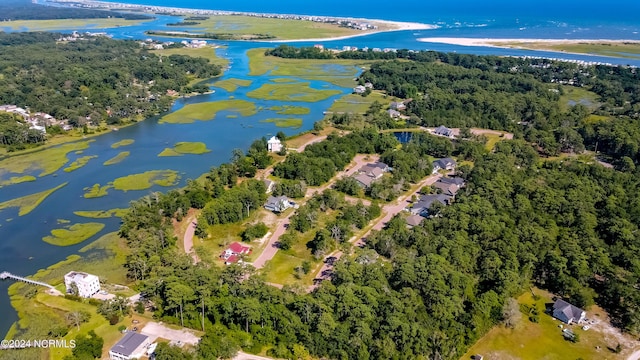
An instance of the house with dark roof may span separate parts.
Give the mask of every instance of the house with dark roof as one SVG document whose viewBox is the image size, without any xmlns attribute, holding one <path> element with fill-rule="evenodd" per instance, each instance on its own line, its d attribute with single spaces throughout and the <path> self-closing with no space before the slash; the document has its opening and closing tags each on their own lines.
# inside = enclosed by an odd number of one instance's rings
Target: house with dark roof
<svg viewBox="0 0 640 360">
<path fill-rule="evenodd" d="M 438 180 L 438 182 L 439 182 L 447 184 L 453 184 L 457 186 L 459 188 L 463 187 L 465 184 L 465 182 L 463 178 L 459 177 L 443 177 Z"/>
<path fill-rule="evenodd" d="M 579 324 L 585 319 L 586 315 L 585 311 L 561 299 L 557 299 L 553 306 L 553 317 L 568 324 L 576 323 Z"/>
<path fill-rule="evenodd" d="M 456 161 L 451 158 L 444 158 L 436 160 L 432 164 L 432 173 L 436 173 L 440 170 L 442 169 L 447 170 L 455 170 L 455 169 L 457 165 Z"/>
<path fill-rule="evenodd" d="M 433 134 L 447 137 L 452 138 L 454 137 L 454 133 L 453 130 L 441 125 L 442 126 L 437 127 L 433 132 Z"/>
<path fill-rule="evenodd" d="M 422 195 L 417 202 L 414 203 L 410 210 L 411 214 L 415 215 L 428 216 L 429 214 L 429 210 L 435 203 L 439 203 L 446 206 L 451 202 L 452 198 L 449 196 L 442 194 L 429 194 L 427 195 Z"/>
<path fill-rule="evenodd" d="M 150 343 L 149 337 L 145 335 L 134 332 L 127 332 L 122 339 L 111 348 L 109 352 L 109 360 L 125 360 L 138 359 L 145 355 L 145 352 Z"/>
<path fill-rule="evenodd" d="M 275 197 L 271 195 L 267 200 L 264 206 L 264 208 L 273 212 L 281 212 L 293 206 L 290 200 L 285 196 L 279 196 Z"/>
<path fill-rule="evenodd" d="M 393 110 L 397 110 L 398 111 L 406 109 L 406 105 L 402 102 L 393 102 L 390 104 L 390 108 Z"/>
</svg>

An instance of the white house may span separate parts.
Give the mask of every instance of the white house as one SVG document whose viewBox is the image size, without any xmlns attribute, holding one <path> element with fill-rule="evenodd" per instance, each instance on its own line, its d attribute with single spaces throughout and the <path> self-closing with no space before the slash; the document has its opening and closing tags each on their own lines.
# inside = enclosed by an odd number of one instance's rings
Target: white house
<svg viewBox="0 0 640 360">
<path fill-rule="evenodd" d="M 277 196 L 279 197 L 270 196 L 264 206 L 268 210 L 275 212 L 281 212 L 293 206 L 290 200 L 285 196 Z"/>
<path fill-rule="evenodd" d="M 109 354 L 109 360 L 128 360 L 141 358 L 145 353 L 150 344 L 150 341 L 148 336 L 134 332 L 127 332 L 123 338 L 110 349 Z"/>
<path fill-rule="evenodd" d="M 64 276 L 64 279 L 67 293 L 71 291 L 73 287 L 71 286 L 75 283 L 78 291 L 77 295 L 81 297 L 88 298 L 100 291 L 100 284 L 99 279 L 97 276 L 89 274 L 82 272 L 71 271 Z"/>
<path fill-rule="evenodd" d="M 267 144 L 268 146 L 268 151 L 273 152 L 280 152 L 282 149 L 282 145 L 281 141 L 277 137 L 273 136 L 268 140 Z"/>
<path fill-rule="evenodd" d="M 362 85 L 359 85 L 354 88 L 353 89 L 353 93 L 357 94 L 361 94 L 365 93 L 367 88 L 366 87 Z"/>
</svg>

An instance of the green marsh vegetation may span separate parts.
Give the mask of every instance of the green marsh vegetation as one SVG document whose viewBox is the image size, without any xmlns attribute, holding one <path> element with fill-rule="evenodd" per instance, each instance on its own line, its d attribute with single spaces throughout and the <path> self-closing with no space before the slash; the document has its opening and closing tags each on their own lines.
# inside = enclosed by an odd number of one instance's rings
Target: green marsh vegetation
<svg viewBox="0 0 640 360">
<path fill-rule="evenodd" d="M 106 166 L 116 164 L 122 161 L 130 155 L 130 152 L 128 151 L 123 151 L 114 157 L 106 161 L 102 164 Z"/>
<path fill-rule="evenodd" d="M 103 218 L 120 217 L 120 218 L 124 216 L 129 209 L 117 208 L 115 209 L 106 210 L 84 211 L 74 211 L 74 214 L 78 216 L 89 218 L 99 219 Z"/>
<path fill-rule="evenodd" d="M 303 120 L 299 118 L 268 118 L 270 119 L 265 119 L 260 121 L 260 122 L 267 123 L 274 123 L 276 127 L 284 128 L 288 128 L 288 127 L 296 129 L 301 127 L 303 123 Z"/>
<path fill-rule="evenodd" d="M 169 170 L 154 170 L 118 178 L 113 181 L 112 185 L 114 189 L 123 191 L 142 190 L 150 188 L 154 185 L 158 185 L 167 187 L 175 185 L 179 181 L 180 177 L 177 171 Z"/>
<path fill-rule="evenodd" d="M 306 107 L 288 105 L 285 105 L 281 106 L 273 106 L 268 109 L 274 111 L 278 114 L 285 115 L 305 115 L 310 113 L 310 109 Z"/>
<path fill-rule="evenodd" d="M 57 190 L 68 184 L 66 182 L 54 188 L 37 193 L 14 199 L 10 200 L 0 203 L 0 210 L 16 207 L 19 208 L 19 216 L 25 215 L 31 212 L 49 196 Z"/>
<path fill-rule="evenodd" d="M 640 41 L 613 41 L 609 42 L 605 41 L 591 42 L 570 41 L 564 42 L 519 42 L 515 41 L 505 42 L 495 42 L 491 41 L 492 45 L 504 47 L 529 49 L 538 50 L 547 50 L 559 52 L 564 52 L 586 54 L 592 54 L 619 58 L 640 59 Z"/>
<path fill-rule="evenodd" d="M 227 79 L 218 81 L 213 84 L 213 86 L 221 88 L 230 92 L 234 92 L 239 87 L 247 87 L 251 85 L 252 81 L 253 80 L 230 78 L 232 79 Z"/>
<path fill-rule="evenodd" d="M 0 160 L 0 173 L 10 173 L 21 174 L 28 171 L 37 169 L 41 171 L 38 176 L 42 177 L 53 173 L 63 167 L 69 160 L 67 156 L 68 153 L 87 149 L 93 140 L 87 140 L 65 144 L 55 147 L 7 158 Z"/>
<path fill-rule="evenodd" d="M 86 165 L 89 161 L 90 160 L 98 157 L 95 155 L 91 156 L 84 156 L 77 159 L 73 162 L 67 167 L 62 170 L 66 172 L 71 172 L 76 170 Z"/>
<path fill-rule="evenodd" d="M 108 185 L 102 186 L 99 184 L 95 184 L 91 187 L 89 187 L 84 189 L 85 191 L 84 198 L 96 198 L 106 196 L 108 193 L 108 188 L 109 190 L 112 186 Z"/>
<path fill-rule="evenodd" d="M 341 90 L 320 90 L 311 88 L 308 82 L 300 83 L 265 84 L 257 89 L 247 93 L 248 97 L 266 100 L 292 101 L 309 102 L 315 102 L 324 100 L 330 97 L 341 93 Z"/>
<path fill-rule="evenodd" d="M 212 150 L 207 149 L 206 144 L 202 142 L 177 142 L 173 148 L 166 148 L 158 155 L 159 157 L 174 156 L 181 156 L 185 154 L 202 154 L 210 152 Z"/>
<path fill-rule="evenodd" d="M 244 100 L 222 100 L 218 101 L 192 104 L 185 105 L 184 107 L 170 114 L 163 116 L 158 123 L 188 124 L 198 120 L 205 121 L 214 119 L 217 113 L 221 111 L 228 111 L 238 113 L 239 115 L 244 117 L 253 115 L 258 112 L 254 103 Z"/>
<path fill-rule="evenodd" d="M 133 139 L 123 139 L 111 145 L 112 146 L 110 147 L 115 149 L 121 147 L 130 145 L 134 143 L 136 141 Z"/>
<path fill-rule="evenodd" d="M 26 29 L 31 32 L 40 31 L 55 31 L 73 29 L 73 28 L 80 29 L 84 28 L 99 29 L 110 28 L 124 26 L 130 26 L 142 24 L 145 20 L 129 20 L 118 18 L 102 19 L 61 19 L 39 20 L 20 20 L 4 21 L 0 23 L 0 28 L 7 28 L 11 30 L 19 30 Z"/>
<path fill-rule="evenodd" d="M 58 246 L 71 246 L 82 242 L 93 236 L 103 229 L 105 225 L 101 223 L 89 222 L 91 223 L 76 223 L 67 228 L 57 229 L 52 230 L 50 236 L 43 237 L 43 241 L 50 244 Z"/>
<path fill-rule="evenodd" d="M 9 185 L 17 184 L 25 182 L 29 182 L 36 181 L 36 177 L 31 175 L 26 175 L 24 176 L 15 176 L 3 181 L 0 181 L 0 187 L 6 186 Z"/>
</svg>

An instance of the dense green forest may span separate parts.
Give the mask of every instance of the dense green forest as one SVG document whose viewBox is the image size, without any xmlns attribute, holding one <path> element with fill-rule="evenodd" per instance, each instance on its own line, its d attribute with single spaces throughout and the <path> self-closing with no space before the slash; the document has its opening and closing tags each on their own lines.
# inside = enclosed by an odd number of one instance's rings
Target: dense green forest
<svg viewBox="0 0 640 360">
<path fill-rule="evenodd" d="M 0 34 L 1 49 L 0 54 L 0 104 L 14 104 L 35 111 L 48 113 L 60 120 L 68 119 L 72 126 L 83 126 L 88 119 L 96 124 L 104 120 L 110 123 L 119 123 L 124 120 L 134 120 L 165 111 L 169 108 L 172 98 L 165 93 L 170 89 L 184 93 L 193 91 L 188 85 L 193 78 L 209 78 L 220 74 L 219 66 L 211 64 L 207 59 L 178 55 L 163 57 L 142 50 L 136 41 L 115 40 L 99 37 L 86 41 L 56 42 L 60 34 L 38 33 Z"/>
<path fill-rule="evenodd" d="M 128 12 L 124 13 L 89 9 L 39 5 L 29 0 L 3 0 L 0 4 L 0 21 L 21 20 L 38 20 L 61 19 L 81 19 L 104 18 L 114 17 L 132 20 L 147 19 L 153 18 L 144 14 L 136 14 Z"/>
<path fill-rule="evenodd" d="M 41 131 L 29 128 L 30 126 L 24 122 L 24 119 L 20 116 L 9 113 L 0 112 L 0 146 L 5 146 L 11 148 L 16 145 L 23 144 L 39 144 L 45 142 L 45 136 Z"/>
<path fill-rule="evenodd" d="M 456 358 L 489 329 L 502 320 L 502 308 L 507 298 L 516 296 L 533 284 L 554 291 L 581 307 L 597 303 L 609 311 L 615 324 L 633 333 L 640 333 L 640 300 L 635 289 L 640 269 L 638 261 L 640 201 L 638 173 L 626 173 L 573 161 L 541 161 L 535 149 L 521 140 L 499 142 L 494 153 L 482 153 L 473 166 L 460 173 L 469 183 L 453 205 L 443 208 L 439 216 L 409 230 L 401 217 L 393 218 L 386 228 L 368 239 L 365 250 L 356 250 L 354 258 L 342 257 L 331 280 L 310 294 L 290 289 L 279 290 L 265 284 L 259 276 L 252 276 L 251 268 L 234 265 L 221 269 L 202 262 L 194 266 L 172 246 L 170 218 L 163 216 L 176 200 L 188 207 L 190 195 L 200 192 L 220 203 L 237 201 L 226 194 L 248 192 L 259 183 L 234 185 L 238 165 L 230 164 L 213 170 L 205 183 L 159 196 L 156 201 L 141 200 L 132 204 L 132 211 L 124 218 L 121 233 L 134 251 L 128 261 L 129 269 L 156 308 L 155 315 L 164 321 L 178 323 L 207 331 L 197 350 L 197 358 L 212 359 L 231 356 L 238 348 L 257 352 L 264 346 L 272 346 L 269 355 L 293 359 L 307 352 L 320 357 L 351 359 L 411 359 Z M 341 198 L 330 190 L 302 208 L 292 222 L 292 228 L 306 231 L 317 226 L 307 212 L 340 207 Z M 333 157 L 336 152 L 345 153 L 345 146 L 359 148 L 368 131 L 322 142 L 318 147 Z M 397 152 L 408 152 L 417 146 L 427 152 L 454 150 L 439 143 L 419 138 L 406 144 Z M 320 228 L 308 247 L 323 253 L 336 246 L 327 229 Z M 352 217 L 350 224 L 368 220 Z M 242 208 L 229 212 L 241 216 Z"/>
<path fill-rule="evenodd" d="M 406 109 L 410 124 L 423 126 L 478 127 L 509 131 L 538 145 L 544 155 L 556 155 L 561 152 L 581 152 L 585 148 L 602 152 L 614 158 L 622 169 L 627 163 L 640 163 L 640 138 L 638 134 L 640 127 L 640 74 L 632 67 L 599 65 L 589 66 L 546 59 L 537 59 L 401 50 L 385 52 L 367 51 L 344 51 L 336 53 L 314 48 L 296 48 L 283 45 L 266 51 L 266 55 L 294 58 L 385 60 L 373 63 L 360 77 L 360 83 L 371 82 L 375 88 L 393 96 L 411 100 Z M 572 106 L 566 111 L 560 101 L 568 87 L 588 89 L 599 97 L 594 104 Z"/>
</svg>

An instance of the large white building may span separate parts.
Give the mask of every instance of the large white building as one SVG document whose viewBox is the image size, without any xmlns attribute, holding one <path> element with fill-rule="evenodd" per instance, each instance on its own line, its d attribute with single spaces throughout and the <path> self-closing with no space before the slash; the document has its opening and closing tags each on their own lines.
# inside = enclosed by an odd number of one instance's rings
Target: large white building
<svg viewBox="0 0 640 360">
<path fill-rule="evenodd" d="M 81 297 L 88 298 L 100 291 L 100 284 L 99 279 L 97 276 L 82 272 L 73 271 L 68 273 L 64 276 L 65 284 L 68 293 L 72 288 L 72 283 L 76 285 L 78 291 L 77 295 Z"/>
<path fill-rule="evenodd" d="M 280 140 L 276 137 L 274 136 L 270 138 L 267 143 L 269 152 L 280 152 L 282 148 L 282 144 Z"/>
</svg>

